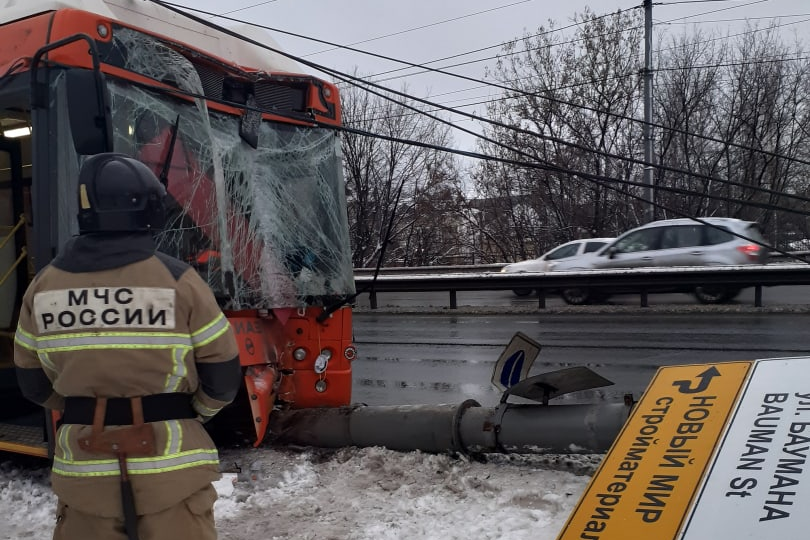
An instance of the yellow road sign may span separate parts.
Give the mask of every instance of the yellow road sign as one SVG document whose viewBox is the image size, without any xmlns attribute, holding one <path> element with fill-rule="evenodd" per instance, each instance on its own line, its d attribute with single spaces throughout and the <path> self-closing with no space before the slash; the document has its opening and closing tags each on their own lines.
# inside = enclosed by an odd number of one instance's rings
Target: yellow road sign
<svg viewBox="0 0 810 540">
<path fill-rule="evenodd" d="M 753 362 L 730 362 L 717 364 L 673 366 L 659 369 L 616 441 L 606 456 L 561 533 L 558 540 L 663 540 L 676 538 L 745 381 Z"/>
</svg>

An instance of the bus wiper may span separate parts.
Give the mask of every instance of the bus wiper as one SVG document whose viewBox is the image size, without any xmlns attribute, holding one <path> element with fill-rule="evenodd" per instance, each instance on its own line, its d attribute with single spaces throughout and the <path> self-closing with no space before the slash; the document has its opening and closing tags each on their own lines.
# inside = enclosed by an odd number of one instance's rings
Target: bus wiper
<svg viewBox="0 0 810 540">
<path fill-rule="evenodd" d="M 168 176 L 179 129 L 180 115 L 178 114 L 174 123 L 171 129 L 171 138 L 170 138 L 168 151 L 159 176 L 159 180 L 168 191 Z"/>
</svg>

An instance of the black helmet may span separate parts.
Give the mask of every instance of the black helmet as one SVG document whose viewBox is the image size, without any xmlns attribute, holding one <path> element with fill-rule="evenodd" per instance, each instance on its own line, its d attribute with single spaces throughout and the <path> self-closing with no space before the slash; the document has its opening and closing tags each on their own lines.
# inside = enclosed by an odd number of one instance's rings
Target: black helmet
<svg viewBox="0 0 810 540">
<path fill-rule="evenodd" d="M 119 153 L 103 153 L 89 157 L 83 164 L 80 171 L 78 188 L 79 206 L 78 220 L 80 234 L 103 232 L 143 232 L 163 229 L 165 225 L 166 215 L 165 202 L 166 190 L 152 171 L 142 162 Z"/>
</svg>

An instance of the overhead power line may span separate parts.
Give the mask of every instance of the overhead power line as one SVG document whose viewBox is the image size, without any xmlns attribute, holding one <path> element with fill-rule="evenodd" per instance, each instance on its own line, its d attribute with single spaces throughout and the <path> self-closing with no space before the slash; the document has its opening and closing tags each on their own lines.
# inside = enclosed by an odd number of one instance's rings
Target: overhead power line
<svg viewBox="0 0 810 540">
<path fill-rule="evenodd" d="M 667 210 L 676 215 L 680 215 L 711 227 L 716 226 L 697 218 L 667 207 L 652 200 L 647 200 L 630 192 L 621 191 L 608 183 L 613 182 L 623 185 L 633 185 L 638 183 L 597 174 L 588 173 L 554 165 L 516 149 L 511 149 L 506 145 L 498 141 L 492 142 L 535 161 L 531 162 L 523 162 L 506 158 L 442 147 L 427 144 L 421 141 L 413 141 L 369 132 L 365 133 L 345 126 L 336 126 L 315 121 L 312 123 L 327 129 L 347 131 L 387 140 L 396 141 L 413 146 L 432 147 L 437 150 L 489 161 L 499 162 L 529 168 L 533 168 L 585 179 L 626 196 L 651 204 L 659 208 Z M 232 36 L 242 39 L 255 45 L 300 61 L 297 57 L 278 50 L 236 33 L 228 29 L 207 22 L 199 18 L 169 7 L 169 8 L 194 20 Z M 207 97 L 178 89 L 168 89 L 161 86 L 144 83 L 135 83 L 140 85 L 174 93 L 202 99 L 211 99 Z M 755 207 L 767 207 L 778 210 L 807 214 L 796 210 L 739 199 L 727 198 L 728 200 Z M 695 191 L 661 186 L 660 189 L 711 198 L 722 198 L 710 193 L 695 193 Z M 761 242 L 733 232 L 734 235 L 755 243 Z M 336 76 L 353 78 L 359 80 L 355 77 L 332 70 Z M 164 2 L 157 0 L 148 0 L 155 4 L 167 7 Z M 221 99 L 213 99 L 217 101 L 231 105 L 238 105 Z M 778 252 L 788 256 L 792 255 L 777 249 Z M 374 85 L 365 80 L 361 84 Z M 381 94 L 377 94 L 386 99 L 394 100 Z M 718 182 L 731 183 L 718 178 Z M 306 61 L 301 62 L 305 64 L 313 64 Z M 321 69 L 329 70 L 321 65 Z M 412 109 L 408 104 L 402 104 Z"/>
<path fill-rule="evenodd" d="M 742 36 L 788 25 L 799 24 L 803 22 L 810 21 L 810 17 L 807 20 L 790 22 L 756 29 L 727 36 L 692 42 L 682 45 L 677 45 L 657 50 L 659 53 L 680 48 L 684 46 L 694 46 L 732 37 Z M 433 95 L 434 98 L 441 96 L 460 93 L 492 86 L 491 82 L 463 89 Z M 568 85 L 546 90 L 553 91 L 570 88 L 597 81 L 589 81 L 578 84 Z M 507 96 L 507 97 L 496 98 L 483 102 L 475 103 L 478 104 L 515 99 L 516 97 Z M 385 82 L 395 79 L 399 77 L 390 77 L 392 78 L 378 79 L 374 82 Z M 581 40 L 570 40 L 572 41 L 554 43 L 554 45 L 559 45 L 569 43 L 573 43 Z M 378 74 L 388 73 L 405 70 L 411 68 L 401 68 Z M 429 70 L 410 74 L 403 76 L 408 76 L 425 73 L 429 73 Z M 453 67 L 464 64 L 456 64 L 449 66 L 444 66 L 438 69 L 444 69 L 447 67 Z M 366 79 L 372 79 L 376 75 L 371 75 L 362 77 Z M 786 56 L 800 53 L 785 53 L 778 56 Z M 514 79 L 504 82 L 509 83 L 516 82 L 521 79 Z M 539 48 L 534 49 L 528 49 L 520 52 L 526 52 L 529 50 L 539 50 Z M 629 73 L 625 76 L 630 76 L 635 75 L 635 71 L 633 73 Z M 640 27 L 631 27 L 632 30 Z M 702 135 L 695 134 L 698 138 Z M 665 71 L 661 67 L 659 71 Z M 606 80 L 608 80 L 617 77 L 612 77 Z M 653 127 L 658 127 L 654 123 Z M 497 56 L 492 58 L 498 58 Z"/>
<path fill-rule="evenodd" d="M 510 52 L 497 55 L 459 63 L 441 66 L 435 69 L 443 70 L 451 68 L 469 65 L 486 61 L 502 59 L 511 56 L 548 49 L 562 45 L 571 44 L 595 38 L 605 37 L 643 28 L 642 26 L 635 26 L 614 31 L 595 35 L 542 45 L 537 47 L 527 48 L 523 50 Z M 385 82 L 405 77 L 411 77 L 417 75 L 434 72 L 429 68 L 424 70 L 383 79 L 376 79 L 376 82 Z M 368 76 L 369 80 L 376 76 Z"/>
<path fill-rule="evenodd" d="M 750 35 L 761 32 L 764 32 L 787 26 L 799 24 L 810 21 L 810 18 L 801 20 L 769 25 L 761 28 L 755 28 L 741 32 L 724 36 L 716 37 L 685 44 L 688 46 L 692 46 L 710 43 L 721 40 L 726 40 L 730 38 Z M 684 47 L 683 45 L 675 45 L 673 46 L 659 49 L 658 53 L 676 49 Z"/>
<path fill-rule="evenodd" d="M 550 45 L 495 56 L 463 63 L 442 66 L 436 69 L 444 70 L 448 68 L 457 67 L 482 61 L 496 59 L 515 54 L 521 54 L 526 52 L 539 50 L 548 47 L 574 43 L 581 41 L 587 38 L 580 38 L 562 42 L 557 42 Z M 789 22 L 756 29 L 727 36 L 698 41 L 690 44 L 698 45 L 732 37 L 742 36 L 784 26 L 803 23 L 810 20 L 806 20 Z M 426 69 L 422 71 L 406 74 L 399 77 L 392 77 L 381 79 L 375 79 L 376 82 L 386 82 L 403 77 L 408 77 L 421 74 L 430 73 L 432 70 Z M 378 73 L 374 75 L 368 75 L 363 77 L 367 79 L 373 79 L 380 75 L 411 69 L 411 67 L 404 67 Z M 489 86 L 493 86 L 490 82 L 485 84 L 451 92 L 449 93 L 458 93 Z M 640 26 L 635 26 L 616 32 L 612 32 L 595 36 L 599 37 L 641 28 Z M 659 53 L 664 51 L 673 50 L 681 47 L 679 46 L 673 46 L 657 50 Z M 597 18 L 603 18 L 607 16 L 615 15 L 615 13 L 612 13 L 603 15 Z M 428 62 L 431 63 L 454 57 L 445 57 L 445 58 Z M 534 37 L 546 34 L 542 33 L 534 35 Z M 470 53 L 464 53 L 456 56 L 463 56 Z M 569 25 L 567 28 L 576 25 Z M 452 76 L 452 73 L 446 73 Z"/>
<path fill-rule="evenodd" d="M 761 20 L 778 20 L 786 18 L 793 18 L 810 16 L 810 13 L 800 13 L 798 14 L 780 14 L 767 16 L 753 17 L 743 17 L 723 19 L 673 22 L 665 21 L 654 21 L 658 25 L 676 25 L 699 24 L 709 24 L 729 22 L 754 21 Z"/>
<path fill-rule="evenodd" d="M 683 20 L 697 17 L 705 15 L 727 11 L 758 4 L 763 3 L 769 0 L 754 0 L 746 3 L 718 9 L 707 11 L 699 13 L 671 19 L 664 22 L 671 22 Z"/>
<path fill-rule="evenodd" d="M 677 0 L 679 1 L 661 2 L 654 2 L 653 5 L 662 6 L 672 5 L 687 4 L 694 4 L 707 3 L 722 2 L 733 1 L 731 0 Z"/>
<path fill-rule="evenodd" d="M 483 118 L 473 114 L 454 110 L 456 114 L 462 115 L 519 133 L 535 137 L 542 140 L 564 145 L 583 151 L 618 160 L 641 165 L 648 165 L 646 161 L 598 150 L 550 136 Z M 664 165 L 656 164 L 649 164 L 657 169 L 717 183 L 739 187 L 767 194 L 810 203 L 810 198 L 778 192 L 770 189 L 750 185 Z M 355 80 L 360 84 L 380 88 L 386 92 L 434 106 L 438 106 L 442 109 L 448 109 L 437 104 L 382 87 L 355 77 L 330 69 L 332 75 L 348 81 Z M 524 153 L 508 146 L 501 142 L 465 129 L 456 127 L 458 129 L 484 140 L 518 153 Z M 426 114 L 425 112 L 403 102 L 399 102 L 384 94 L 365 88 L 364 90 L 412 110 Z M 447 120 L 427 114 L 430 118 L 449 125 L 453 125 Z M 626 182 L 630 185 L 643 186 L 647 184 L 620 180 L 615 180 L 619 182 Z M 670 191 L 678 189 L 661 187 L 661 189 Z M 798 212 L 805 216 L 806 212 Z M 534 156 L 529 156 L 535 159 L 539 159 Z M 705 195 L 711 198 L 716 196 Z M 686 189 L 680 192 L 688 192 Z M 553 167 L 557 165 L 547 165 Z"/>
<path fill-rule="evenodd" d="M 347 44 L 351 46 L 383 39 L 390 37 L 404 34 L 419 30 L 436 26 L 450 22 L 453 22 L 467 18 L 503 9 L 517 5 L 533 1 L 534 0 L 523 0 L 489 9 L 480 11 L 444 20 L 383 35 Z M 302 55 L 304 57 L 308 57 L 336 50 L 341 50 L 341 45 L 336 47 Z"/>
<path fill-rule="evenodd" d="M 378 139 L 450 153 L 484 161 L 489 161 L 523 168 L 534 169 L 563 174 L 584 179 L 616 193 L 654 206 L 675 215 L 689 219 L 715 229 L 722 230 L 742 239 L 768 248 L 780 254 L 802 262 L 809 262 L 799 256 L 763 243 L 756 239 L 730 231 L 697 217 L 682 212 L 660 203 L 645 198 L 628 191 L 622 191 L 616 186 L 611 184 L 645 186 L 638 182 L 632 182 L 603 175 L 596 174 L 535 162 L 529 162 L 444 147 L 421 141 L 416 141 L 344 126 L 323 125 L 325 127 L 358 135 Z M 662 186 L 660 189 L 672 192 L 740 203 L 745 205 L 774 210 L 791 210 L 778 207 L 774 205 L 753 203 L 745 200 L 719 196 L 708 193 L 697 193 L 692 191 Z M 803 216 L 809 213 L 795 211 Z M 515 152 L 525 154 L 513 149 Z"/>
<path fill-rule="evenodd" d="M 591 22 L 597 21 L 608 17 L 615 16 L 616 12 L 609 12 L 589 19 L 574 23 L 561 27 L 526 36 L 520 39 L 531 39 L 544 36 L 579 26 Z M 439 62 L 493 49 L 502 48 L 519 39 L 513 39 L 507 41 L 461 53 L 432 60 L 420 63 L 420 66 L 425 66 Z M 403 67 L 368 75 L 371 78 L 410 69 L 410 67 Z M 628 9 L 639 9 L 641 6 L 634 6 Z M 528 52 L 525 50 L 519 52 Z"/>
<path fill-rule="evenodd" d="M 426 100 L 380 86 L 373 83 L 303 59 L 237 34 L 230 30 L 203 20 L 186 12 L 184 15 L 235 37 L 243 39 L 253 44 L 300 62 L 308 66 L 347 81 L 354 80 L 357 84 L 378 88 L 385 92 L 447 110 L 504 128 L 593 153 L 633 163 L 647 164 L 644 161 L 608 153 L 559 139 L 476 116 L 471 114 L 441 106 Z M 804 202 L 810 202 L 808 198 L 796 195 L 782 193 L 762 187 L 748 185 L 733 181 L 660 165 L 652 165 L 656 168 L 696 178 L 700 178 L 726 185 L 732 185 L 755 191 L 790 199 L 795 199 Z M 500 142 L 462 128 L 456 128 L 497 145 L 505 147 L 514 152 L 523 153 L 519 150 L 511 149 Z M 415 111 L 420 111 L 413 106 L 399 102 L 391 97 L 366 88 L 365 90 Z M 554 164 L 547 164 L 543 167 L 548 170 L 556 169 L 567 174 L 587 175 L 587 173 L 564 171 Z M 164 7 L 166 3 L 159 0 L 149 0 Z M 446 120 L 431 116 L 438 121 L 452 125 Z M 757 205 L 762 203 L 749 202 L 745 204 Z M 634 183 L 623 180 L 612 179 L 616 181 Z M 663 187 L 659 189 L 676 189 Z M 534 159 L 539 159 L 534 156 L 528 156 Z M 170 7 L 174 11 L 183 12 Z M 783 209 L 788 211 L 792 209 Z"/>
<path fill-rule="evenodd" d="M 324 73 L 331 73 L 336 71 L 318 64 L 277 49 L 268 46 L 240 35 L 226 28 L 211 23 L 182 10 L 186 9 L 207 15 L 213 15 L 209 12 L 160 0 L 149 0 L 205 24 L 212 26 L 237 38 L 245 40 L 259 46 L 300 62 Z M 529 92 L 493 82 L 489 86 L 524 96 L 540 98 L 551 102 L 576 108 L 644 125 L 644 121 L 621 114 L 608 111 L 535 92 Z M 763 155 L 810 165 L 810 161 L 802 160 L 798 158 L 785 156 L 767 150 L 759 149 L 703 135 L 693 133 L 677 128 L 654 123 L 645 123 L 649 126 L 726 145 L 730 147 L 756 152 Z M 384 59 L 405 64 L 411 67 L 423 67 L 428 70 L 462 79 L 474 82 L 486 82 L 467 76 L 443 71 L 407 61 L 397 59 L 371 52 L 346 47 L 346 49 Z M 412 96 L 407 96 L 451 112 L 465 116 L 470 114 L 449 108 Z M 289 33 L 275 28 L 226 17 L 221 17 L 227 20 L 248 24 L 268 30 Z M 323 43 L 335 45 L 320 39 L 303 36 L 296 34 L 300 37 Z M 366 84 L 374 84 L 359 78 L 354 78 Z M 766 0 L 758 0 L 744 5 L 761 2 Z M 389 88 L 385 91 L 397 93 Z M 488 122 L 485 118 L 480 120 Z"/>
<path fill-rule="evenodd" d="M 343 126 L 335 129 L 352 132 L 375 138 L 399 142 L 487 161 L 497 162 L 522 167 L 542 170 L 581 178 L 595 182 L 608 189 L 619 191 L 609 183 L 635 187 L 646 187 L 645 183 L 616 178 L 605 175 L 589 173 L 559 166 L 498 141 L 461 128 L 461 130 L 479 137 L 514 153 L 534 160 L 530 162 L 490 155 L 477 152 L 462 151 L 419 141 L 413 141 Z M 657 189 L 677 194 L 702 196 L 710 199 L 726 201 L 769 210 L 780 210 L 810 217 L 810 212 L 779 207 L 775 205 L 709 193 L 697 193 L 692 190 L 660 185 Z M 414 111 L 419 111 L 414 106 L 394 100 L 374 90 L 366 89 L 370 93 L 389 100 Z M 620 193 L 663 209 L 672 210 L 651 200 L 626 192 Z M 727 180 L 715 179 L 722 184 L 743 185 Z M 450 124 L 447 120 L 427 115 L 440 122 Z M 739 237 L 747 240 L 756 241 L 744 236 Z M 606 155 L 602 152 L 590 150 L 601 155 Z M 760 188 L 763 191 L 784 195 Z M 678 212 L 673 212 L 686 217 L 690 217 Z M 753 186 L 743 186 L 754 190 Z M 321 124 L 325 127 L 331 127 L 327 124 Z M 809 203 L 810 199 L 802 198 Z M 346 74 L 334 75 L 340 77 Z"/>
<path fill-rule="evenodd" d="M 605 77 L 583 81 L 566 85 L 556 86 L 552 88 L 543 89 L 544 91 L 553 92 L 586 86 L 596 83 L 602 83 L 617 80 L 626 79 L 637 74 L 637 70 L 634 71 L 609 77 Z M 514 96 L 503 96 L 456 106 L 455 108 L 489 104 L 516 99 Z M 479 96 L 477 97 L 461 98 L 454 100 L 439 102 L 434 102 L 438 106 L 445 106 L 451 103 L 473 99 L 480 99 L 486 96 Z M 435 100 L 436 97 L 449 95 L 461 92 L 467 90 L 461 90 L 439 94 L 432 96 Z M 411 116 L 419 113 L 413 113 L 402 114 L 401 117 Z M 436 109 L 428 112 L 436 112 L 444 109 Z M 477 88 L 487 87 L 485 85 Z M 374 112 L 375 108 L 370 110 Z M 518 80 L 513 80 L 512 83 Z"/>
<path fill-rule="evenodd" d="M 265 1 L 248 6 L 228 11 L 218 14 L 218 16 L 221 16 L 243 11 L 275 2 L 279 0 L 267 0 Z"/>
<path fill-rule="evenodd" d="M 810 60 L 810 56 L 804 56 L 802 57 L 780 58 L 765 60 L 742 61 L 723 63 L 705 64 L 675 67 L 665 67 L 653 69 L 655 71 L 659 72 L 670 71 L 680 71 L 684 69 L 715 69 L 723 67 L 732 67 L 758 65 L 794 61 L 799 61 Z"/>
</svg>

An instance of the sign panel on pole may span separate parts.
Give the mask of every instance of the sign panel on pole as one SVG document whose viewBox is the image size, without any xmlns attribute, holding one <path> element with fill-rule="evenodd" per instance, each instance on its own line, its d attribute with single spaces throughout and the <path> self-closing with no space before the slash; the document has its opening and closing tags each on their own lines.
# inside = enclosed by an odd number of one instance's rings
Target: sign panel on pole
<svg viewBox="0 0 810 540">
<path fill-rule="evenodd" d="M 501 391 L 513 386 L 527 377 L 530 369 L 541 349 L 541 345 L 521 332 L 517 332 L 500 356 L 493 369 L 491 381 L 493 385 Z"/>
<path fill-rule="evenodd" d="M 635 406 L 630 418 L 594 476 L 560 535 L 559 540 L 581 540 L 674 539 L 678 533 L 732 411 L 751 366 L 752 362 L 730 362 L 705 365 L 673 366 L 659 369 L 641 400 Z"/>
<path fill-rule="evenodd" d="M 757 361 L 726 433 L 685 526 L 682 540 L 725 539 L 744 540 L 810 538 L 810 457 L 810 358 L 784 358 Z"/>
</svg>

